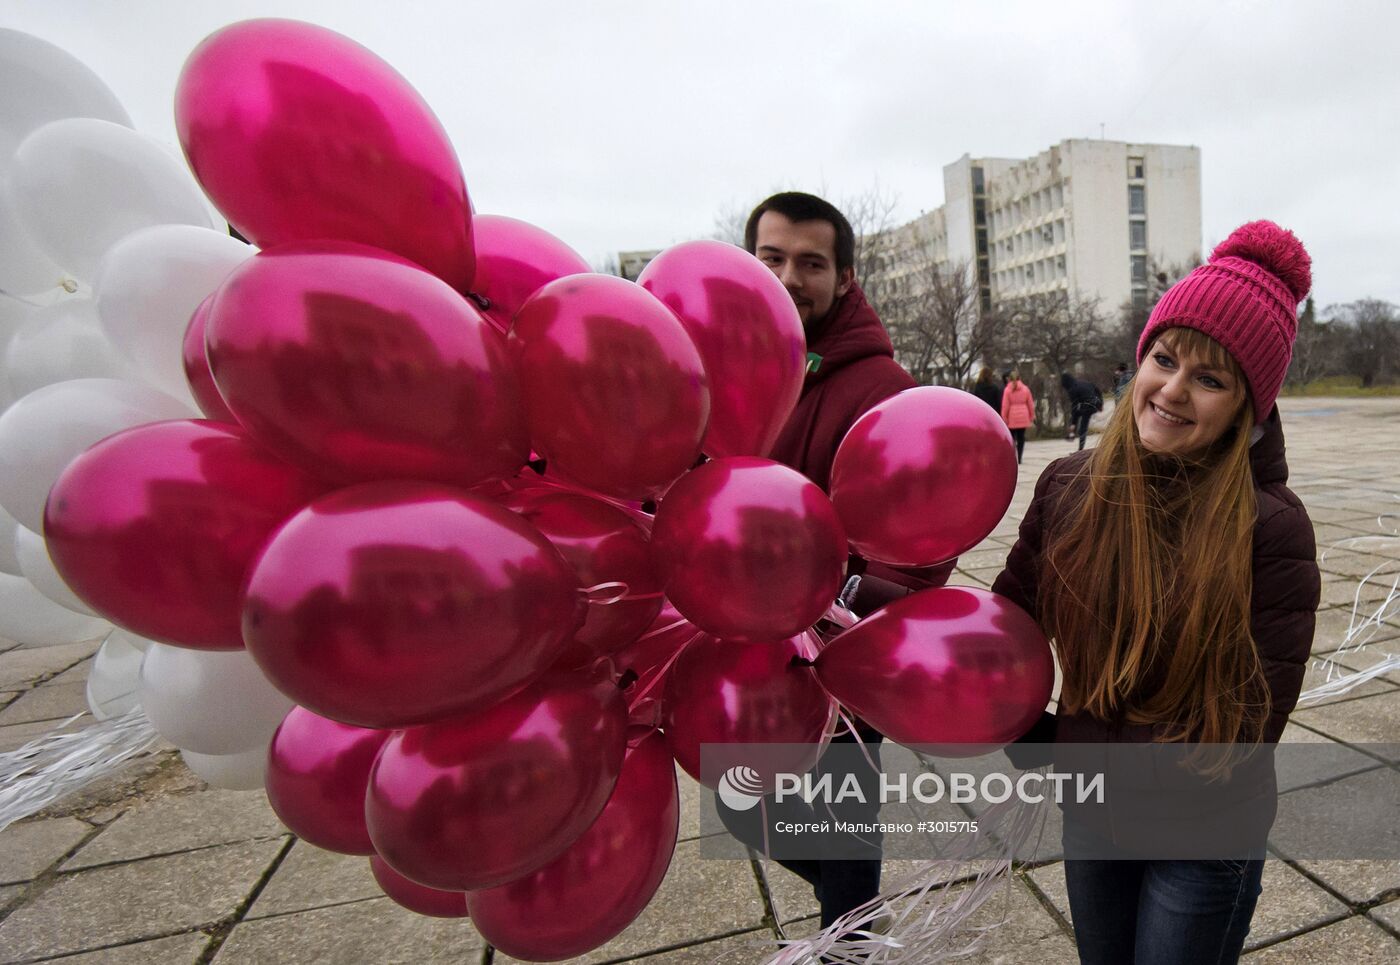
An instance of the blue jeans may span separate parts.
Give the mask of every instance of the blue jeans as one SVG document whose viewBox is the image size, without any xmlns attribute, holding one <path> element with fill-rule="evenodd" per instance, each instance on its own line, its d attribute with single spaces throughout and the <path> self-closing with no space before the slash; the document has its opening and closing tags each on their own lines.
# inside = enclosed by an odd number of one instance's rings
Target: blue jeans
<svg viewBox="0 0 1400 965">
<path fill-rule="evenodd" d="M 1065 875 L 1080 961 L 1085 965 L 1213 965 L 1238 961 L 1260 893 L 1263 859 L 1215 860 L 1065 860 Z"/>
</svg>

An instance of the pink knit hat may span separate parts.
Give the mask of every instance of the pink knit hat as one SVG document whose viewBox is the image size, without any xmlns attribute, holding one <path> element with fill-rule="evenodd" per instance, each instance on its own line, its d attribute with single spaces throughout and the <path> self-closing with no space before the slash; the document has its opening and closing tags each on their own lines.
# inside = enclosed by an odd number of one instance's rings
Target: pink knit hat
<svg viewBox="0 0 1400 965">
<path fill-rule="evenodd" d="M 1154 308 L 1141 335 L 1136 354 L 1139 364 L 1156 338 L 1166 329 L 1179 326 L 1197 329 L 1219 342 L 1241 366 L 1251 391 L 1257 424 L 1267 420 L 1288 369 L 1297 332 L 1297 307 L 1311 288 L 1311 260 L 1301 242 L 1289 231 L 1263 219 L 1240 226 L 1214 250 L 1206 265 L 1201 265 L 1167 291 Z"/>
</svg>

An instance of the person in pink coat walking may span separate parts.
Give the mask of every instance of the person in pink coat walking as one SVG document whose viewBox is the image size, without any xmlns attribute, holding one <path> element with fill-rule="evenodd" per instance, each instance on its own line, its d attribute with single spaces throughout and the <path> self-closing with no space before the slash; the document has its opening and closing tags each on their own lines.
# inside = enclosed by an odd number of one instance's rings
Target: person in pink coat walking
<svg viewBox="0 0 1400 965">
<path fill-rule="evenodd" d="M 1018 370 L 1013 370 L 1003 391 L 1001 405 L 1001 415 L 1011 432 L 1015 444 L 1018 466 L 1021 462 L 1025 441 L 1026 428 L 1034 422 L 1035 405 L 1031 390 L 1020 379 Z"/>
</svg>

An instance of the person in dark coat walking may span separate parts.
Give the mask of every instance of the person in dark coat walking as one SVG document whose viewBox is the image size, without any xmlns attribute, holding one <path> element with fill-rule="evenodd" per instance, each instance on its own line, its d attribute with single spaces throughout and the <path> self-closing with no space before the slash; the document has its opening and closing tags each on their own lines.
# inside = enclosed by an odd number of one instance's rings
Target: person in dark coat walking
<svg viewBox="0 0 1400 965">
<path fill-rule="evenodd" d="M 1077 379 L 1068 372 L 1062 372 L 1060 378 L 1061 384 L 1067 395 L 1072 428 L 1078 439 L 1078 450 L 1084 450 L 1090 420 L 1096 412 L 1102 411 L 1103 405 L 1102 395 L 1094 384 L 1085 380 Z"/>
<path fill-rule="evenodd" d="M 1055 649 L 1064 675 L 1059 703 L 1008 753 L 1025 755 L 1035 741 L 1080 743 L 1179 742 L 1194 745 L 1277 743 L 1301 690 L 1321 590 L 1312 525 L 1300 500 L 1288 488 L 1282 427 L 1275 403 L 1296 339 L 1296 308 L 1310 288 L 1310 259 L 1294 235 L 1267 221 L 1239 228 L 1198 268 L 1170 290 L 1155 307 L 1138 343 L 1138 368 L 1127 403 L 1117 407 L 1097 448 L 1053 461 L 1043 473 L 1004 569 L 992 586 L 1036 617 Z M 1262 851 L 1244 860 L 1091 860 L 1079 857 L 1102 840 L 1066 812 L 1065 876 L 1082 963 L 1237 961 L 1260 893 Z M 1272 804 L 1276 789 L 1271 765 L 1265 780 L 1245 791 Z"/>
<path fill-rule="evenodd" d="M 971 391 L 976 396 L 994 409 L 1000 412 L 1002 399 L 1003 385 L 997 382 L 990 367 L 984 365 L 979 373 Z"/>
</svg>

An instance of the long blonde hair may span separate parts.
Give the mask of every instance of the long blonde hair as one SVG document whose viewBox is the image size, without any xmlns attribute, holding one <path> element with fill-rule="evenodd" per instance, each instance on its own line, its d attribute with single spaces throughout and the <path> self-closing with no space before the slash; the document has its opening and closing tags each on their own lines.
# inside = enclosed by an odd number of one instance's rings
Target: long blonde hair
<svg viewBox="0 0 1400 965">
<path fill-rule="evenodd" d="M 1161 336 L 1174 352 L 1196 356 L 1233 373 L 1241 407 L 1231 428 L 1205 452 L 1191 459 L 1149 453 L 1141 444 L 1131 403 L 1119 404 L 1077 482 L 1064 491 L 1072 501 L 1049 536 L 1042 562 L 1039 601 L 1041 623 L 1053 640 L 1063 669 L 1061 705 L 1068 713 L 1084 711 L 1102 720 L 1161 725 L 1162 740 L 1219 743 L 1258 742 L 1269 710 L 1268 692 L 1250 626 L 1253 528 L 1257 505 L 1249 458 L 1253 413 L 1239 366 L 1218 343 L 1194 329 L 1176 327 Z"/>
</svg>

